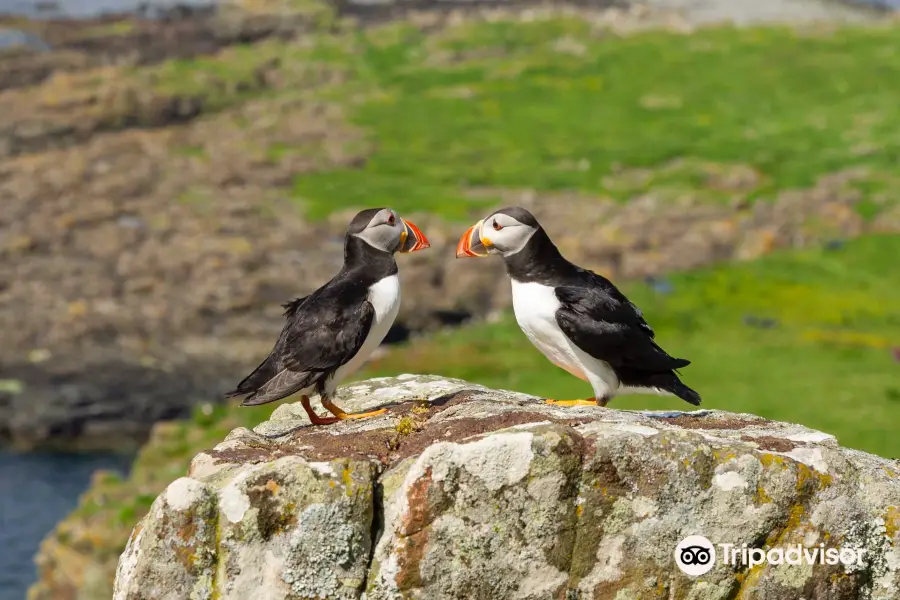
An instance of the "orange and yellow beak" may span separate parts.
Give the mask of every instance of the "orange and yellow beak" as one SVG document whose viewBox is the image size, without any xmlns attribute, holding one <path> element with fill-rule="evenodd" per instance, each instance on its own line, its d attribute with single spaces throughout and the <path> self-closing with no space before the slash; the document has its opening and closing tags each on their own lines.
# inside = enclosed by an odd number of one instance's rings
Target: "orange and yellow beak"
<svg viewBox="0 0 900 600">
<path fill-rule="evenodd" d="M 416 225 L 404 219 L 400 219 L 404 228 L 401 234 L 401 243 L 398 251 L 404 253 L 408 253 L 429 248 L 430 244 L 427 238 Z"/>
<path fill-rule="evenodd" d="M 481 234 L 482 230 L 483 220 L 480 220 L 463 234 L 458 243 L 456 254 L 456 258 L 469 257 L 481 257 L 488 256 L 488 248 L 492 246 L 490 239 L 486 238 Z"/>
</svg>

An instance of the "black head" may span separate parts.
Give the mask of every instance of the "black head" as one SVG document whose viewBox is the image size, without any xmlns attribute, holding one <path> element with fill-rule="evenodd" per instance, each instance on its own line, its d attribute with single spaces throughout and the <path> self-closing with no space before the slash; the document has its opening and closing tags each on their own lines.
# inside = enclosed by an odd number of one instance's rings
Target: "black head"
<svg viewBox="0 0 900 600">
<path fill-rule="evenodd" d="M 350 234 L 359 234 L 367 228 L 378 213 L 389 209 L 383 208 L 371 208 L 360 211 L 351 221 L 349 225 L 348 232 Z"/>
<path fill-rule="evenodd" d="M 506 207 L 496 211 L 486 219 L 486 221 L 496 215 L 504 215 L 513 219 L 519 223 L 530 227 L 536 229 L 541 227 L 537 220 L 529 211 L 524 208 L 516 206 L 511 207 Z"/>
<path fill-rule="evenodd" d="M 430 247 L 428 240 L 415 225 L 401 218 L 391 208 L 373 208 L 361 211 L 351 220 L 348 230 L 348 239 L 353 238 L 359 239 L 375 249 L 392 254 L 396 252 L 412 252 Z"/>
<path fill-rule="evenodd" d="M 542 231 L 540 224 L 530 212 L 520 207 L 507 207 L 494 212 L 474 225 L 460 239 L 457 249 L 457 257 L 469 256 L 474 257 L 486 256 L 490 254 L 498 254 L 506 258 L 516 254 L 524 248 L 538 231 Z"/>
<path fill-rule="evenodd" d="M 469 228 L 462 236 L 457 247 L 457 257 L 484 257 L 492 254 L 501 256 L 505 263 L 508 275 L 515 280 L 522 282 L 536 281 L 548 284 L 576 277 L 583 271 L 565 259 L 533 215 L 522 207 L 508 207 L 496 211 Z"/>
</svg>

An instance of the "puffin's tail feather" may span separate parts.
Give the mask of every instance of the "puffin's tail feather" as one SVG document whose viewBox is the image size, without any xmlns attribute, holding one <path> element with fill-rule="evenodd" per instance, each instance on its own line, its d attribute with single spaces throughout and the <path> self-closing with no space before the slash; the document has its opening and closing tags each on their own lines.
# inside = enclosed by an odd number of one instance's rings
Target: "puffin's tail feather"
<svg viewBox="0 0 900 600">
<path fill-rule="evenodd" d="M 689 366 L 692 362 L 686 359 L 677 358 L 673 358 L 673 362 L 675 366 L 671 367 L 675 370 Z"/>
<path fill-rule="evenodd" d="M 298 372 L 284 369 L 242 401 L 241 406 L 255 406 L 272 402 L 285 398 L 309 386 L 312 373 Z"/>
<path fill-rule="evenodd" d="M 650 372 L 630 370 L 619 370 L 618 373 L 622 384 L 634 387 L 656 389 L 673 394 L 691 404 L 696 406 L 701 404 L 701 397 L 696 391 L 682 383 L 674 370 L 659 372 Z"/>
<path fill-rule="evenodd" d="M 668 389 L 678 397 L 693 405 L 698 406 L 701 404 L 701 398 L 698 392 L 697 392 L 676 379 L 676 383 L 669 388 Z"/>
<path fill-rule="evenodd" d="M 246 377 L 241 381 L 235 389 L 224 394 L 225 398 L 230 398 L 247 395 L 255 392 L 276 374 L 274 366 L 275 362 L 271 354 L 261 363 Z"/>
<path fill-rule="evenodd" d="M 673 371 L 669 371 L 664 373 L 658 373 L 651 376 L 652 381 L 655 386 L 662 390 L 673 394 L 691 404 L 697 406 L 701 405 L 701 398 L 698 392 L 681 382 L 677 374 Z"/>
</svg>

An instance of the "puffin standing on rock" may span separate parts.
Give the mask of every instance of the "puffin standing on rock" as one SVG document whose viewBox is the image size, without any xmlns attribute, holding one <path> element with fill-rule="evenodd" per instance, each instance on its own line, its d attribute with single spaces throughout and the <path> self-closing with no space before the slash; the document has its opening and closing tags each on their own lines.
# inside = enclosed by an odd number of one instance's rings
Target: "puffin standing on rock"
<svg viewBox="0 0 900 600">
<path fill-rule="evenodd" d="M 628 393 L 645 393 L 676 396 L 694 405 L 702 403 L 699 394 L 681 382 L 675 370 L 690 365 L 690 360 L 670 357 L 654 340 L 654 333 L 641 313 L 608 279 L 573 264 L 564 258 L 532 214 L 519 206 L 496 211 L 467 230 L 457 245 L 457 257 L 481 257 L 497 253 L 504 259 L 511 282 L 514 312 L 518 324 L 530 341 L 555 365 L 591 384 L 595 397 L 585 400 L 548 400 L 552 405 L 606 405 L 613 396 Z"/>
<path fill-rule="evenodd" d="M 347 414 L 334 404 L 333 399 L 337 385 L 361 366 L 382 341 L 393 323 L 400 305 L 400 283 L 394 254 L 414 252 L 431 246 L 427 239 L 415 225 L 398 217 L 389 207 L 363 210 L 352 219 L 345 239 L 343 267 L 333 279 L 308 296 L 283 304 L 287 321 L 270 355 L 226 397 L 246 396 L 241 406 L 254 406 L 276 401 L 297 393 L 301 393 L 301 403 L 313 425 L 331 424 L 339 420 L 363 418 L 384 413 L 385 409 L 365 413 Z M 318 392 L 322 404 L 334 417 L 319 417 L 311 408 L 309 396 Z"/>
</svg>

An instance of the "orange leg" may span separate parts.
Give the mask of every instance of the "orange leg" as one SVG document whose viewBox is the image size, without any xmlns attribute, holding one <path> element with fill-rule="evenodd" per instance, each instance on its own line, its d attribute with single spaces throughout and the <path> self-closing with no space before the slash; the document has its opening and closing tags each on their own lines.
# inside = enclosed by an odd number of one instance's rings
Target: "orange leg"
<svg viewBox="0 0 900 600">
<path fill-rule="evenodd" d="M 608 402 L 608 398 L 603 398 L 599 400 L 593 397 L 587 399 L 567 400 L 559 400 L 547 399 L 545 403 L 557 406 L 605 406 Z"/>
<path fill-rule="evenodd" d="M 301 398 L 301 404 L 307 414 L 310 421 L 313 425 L 326 425 L 335 423 L 340 419 L 333 417 L 321 417 L 312 409 L 309 398 L 308 396 L 304 395 Z"/>
<path fill-rule="evenodd" d="M 380 409 L 373 411 L 362 413 L 347 413 L 345 412 L 328 399 L 322 398 L 321 402 L 324 407 L 335 416 L 337 420 L 356 419 L 366 418 L 379 415 L 385 413 L 388 409 Z"/>
</svg>

